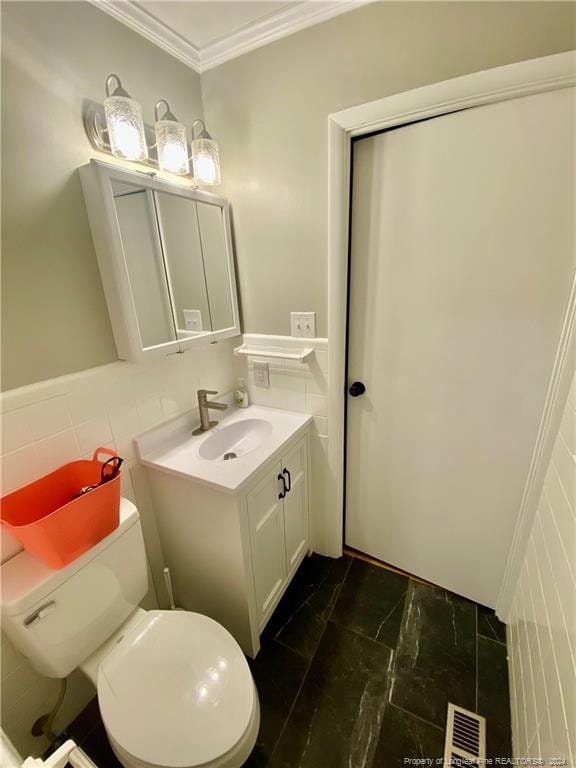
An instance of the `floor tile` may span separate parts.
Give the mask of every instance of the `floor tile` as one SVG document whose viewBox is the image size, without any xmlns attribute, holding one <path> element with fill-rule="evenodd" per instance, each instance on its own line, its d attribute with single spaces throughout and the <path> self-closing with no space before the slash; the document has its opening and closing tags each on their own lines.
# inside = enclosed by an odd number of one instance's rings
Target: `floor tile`
<svg viewBox="0 0 576 768">
<path fill-rule="evenodd" d="M 302 604 L 287 616 L 284 624 L 280 626 L 275 636 L 278 641 L 308 660 L 314 655 L 326 624 L 324 620 L 306 604 Z"/>
<path fill-rule="evenodd" d="M 493 610 L 483 606 L 477 605 L 478 617 L 478 634 L 480 635 L 500 642 L 506 645 L 506 625 L 498 620 Z"/>
<path fill-rule="evenodd" d="M 310 660 L 318 645 L 327 620 L 333 608 L 350 564 L 350 558 L 346 556 L 337 559 L 314 555 L 304 560 L 265 629 L 264 637 L 271 637 Z"/>
<path fill-rule="evenodd" d="M 438 588 L 410 581 L 393 668 L 391 701 L 402 709 L 412 713 L 442 728 L 445 724 L 448 701 L 474 711 L 475 704 L 476 666 L 476 608 L 475 604 Z"/>
<path fill-rule="evenodd" d="M 73 722 L 66 729 L 67 735 L 78 744 L 82 743 L 96 727 L 102 724 L 98 702 L 98 698 L 96 695 L 79 714 Z"/>
<path fill-rule="evenodd" d="M 443 757 L 445 734 L 444 730 L 422 721 L 410 714 L 402 711 L 392 705 L 388 705 L 385 710 L 377 748 L 372 768 L 393 768 L 393 766 L 407 766 L 406 760 L 421 760 L 427 758 L 433 761 L 430 765 L 435 765 L 437 760 Z"/>
<path fill-rule="evenodd" d="M 392 652 L 384 646 L 361 636 L 329 621 L 300 693 L 275 751 L 269 764 L 270 768 L 357 768 L 370 765 L 377 741 L 381 720 L 387 699 Z"/>
<path fill-rule="evenodd" d="M 263 645 L 256 659 L 248 659 L 258 691 L 261 710 L 261 723 L 257 743 L 251 756 L 245 766 L 252 768 L 265 768 L 278 739 L 308 667 L 308 662 L 300 655 L 272 640 Z"/>
<path fill-rule="evenodd" d="M 398 638 L 408 583 L 407 577 L 355 558 L 349 569 L 331 618 L 335 621 L 367 637 L 381 642 L 394 650 Z"/>
<path fill-rule="evenodd" d="M 478 713 L 486 717 L 487 749 L 487 757 L 494 759 L 498 757 L 511 758 L 511 719 L 509 701 L 509 686 L 507 656 L 507 650 L 505 646 L 493 640 L 478 637 Z"/>
<path fill-rule="evenodd" d="M 106 732 L 103 725 L 99 725 L 80 746 L 99 768 L 124 768 L 114 754 L 108 740 Z"/>
</svg>

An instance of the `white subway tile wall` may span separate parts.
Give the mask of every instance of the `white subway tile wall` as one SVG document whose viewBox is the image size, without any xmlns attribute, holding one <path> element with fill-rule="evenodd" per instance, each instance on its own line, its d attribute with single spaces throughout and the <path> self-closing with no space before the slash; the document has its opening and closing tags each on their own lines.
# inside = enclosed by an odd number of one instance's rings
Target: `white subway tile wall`
<svg viewBox="0 0 576 768">
<path fill-rule="evenodd" d="M 509 658 L 514 756 L 520 758 L 564 759 L 566 767 L 576 764 L 576 376 L 570 392 L 546 477 L 527 552 L 515 592 L 508 629 Z"/>
<path fill-rule="evenodd" d="M 221 391 L 229 391 L 235 384 L 233 359 L 231 352 L 235 340 L 228 340 L 221 343 L 139 364 L 119 362 L 71 375 L 4 393 L 0 399 L 2 432 L 2 491 L 3 495 L 69 461 L 91 456 L 95 448 L 102 445 L 116 448 L 129 462 L 134 460 L 132 441 L 134 436 L 196 406 L 196 391 L 203 383 Z M 133 499 L 128 472 L 124 472 L 123 494 Z"/>
<path fill-rule="evenodd" d="M 263 356 L 238 359 L 238 376 L 245 378 L 250 398 L 250 402 L 259 405 L 282 409 L 309 413 L 316 417 L 314 434 L 318 436 L 327 436 L 328 424 L 327 399 L 328 375 L 327 371 L 328 363 L 326 349 L 316 350 L 312 358 L 304 363 Z M 254 375 L 254 361 L 268 362 L 270 375 L 270 388 L 256 386 Z"/>
<path fill-rule="evenodd" d="M 60 681 L 39 675 L 13 646 L 3 632 L 1 638 L 1 695 L 2 727 L 22 756 L 40 754 L 48 748 L 49 742 L 44 736 L 34 737 L 29 733 L 33 723 L 41 716 L 51 710 L 57 699 L 60 687 Z M 54 730 L 59 731 L 68 725 L 94 696 L 93 686 L 81 672 L 76 669 L 68 679 L 68 685 L 66 697 L 54 723 Z"/>
<path fill-rule="evenodd" d="M 325 518 L 323 511 L 329 494 L 330 474 L 328 454 L 329 421 L 328 416 L 328 341 L 324 339 L 305 339 L 305 346 L 314 348 L 314 355 L 304 363 L 263 356 L 237 358 L 238 376 L 245 379 L 251 403 L 269 407 L 308 413 L 314 416 L 310 449 L 311 463 L 311 482 L 310 486 L 312 538 L 313 548 L 319 539 L 314 526 Z M 270 388 L 256 386 L 254 376 L 254 361 L 268 362 L 270 374 Z M 270 351 L 274 350 L 275 338 L 261 335 L 244 336 L 244 342 L 265 346 Z M 284 338 L 281 346 L 276 342 L 279 351 L 289 346 L 303 347 L 303 339 Z"/>
<path fill-rule="evenodd" d="M 115 448 L 127 461 L 122 481 L 122 495 L 135 500 L 129 469 L 136 462 L 132 440 L 138 434 L 196 406 L 196 390 L 203 385 L 225 393 L 235 386 L 236 372 L 232 350 L 240 341 L 235 339 L 140 364 L 120 362 L 3 393 L 0 399 L 2 446 L 2 496 L 68 462 L 91 455 L 96 447 L 103 445 Z M 40 755 L 48 745 L 46 739 L 31 737 L 30 728 L 36 719 L 51 709 L 58 695 L 59 682 L 39 676 L 2 634 L 2 726 L 22 755 Z M 91 685 L 78 670 L 71 677 L 63 708 L 56 722 L 57 730 L 68 724 L 95 694 Z M 20 551 L 19 544 L 2 532 L 2 561 Z"/>
</svg>

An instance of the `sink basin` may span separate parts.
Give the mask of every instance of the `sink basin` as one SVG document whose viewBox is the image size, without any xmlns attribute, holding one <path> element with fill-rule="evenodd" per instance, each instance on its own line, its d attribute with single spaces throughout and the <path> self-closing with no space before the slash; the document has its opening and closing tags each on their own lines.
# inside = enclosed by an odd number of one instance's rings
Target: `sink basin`
<svg viewBox="0 0 576 768">
<path fill-rule="evenodd" d="M 186 478 L 224 492 L 235 494 L 248 485 L 252 478 L 273 455 L 280 456 L 280 452 L 287 441 L 304 432 L 312 419 L 311 415 L 286 411 L 254 405 L 244 409 L 231 408 L 215 428 L 201 435 L 193 434 L 198 425 L 198 412 L 189 412 L 136 438 L 136 443 L 139 459 L 142 464 L 152 469 Z"/>
<path fill-rule="evenodd" d="M 261 446 L 264 441 L 270 436 L 273 428 L 272 423 L 263 419 L 244 419 L 219 428 L 203 440 L 198 449 L 199 456 L 205 460 L 216 461 L 238 458 L 252 452 Z"/>
</svg>

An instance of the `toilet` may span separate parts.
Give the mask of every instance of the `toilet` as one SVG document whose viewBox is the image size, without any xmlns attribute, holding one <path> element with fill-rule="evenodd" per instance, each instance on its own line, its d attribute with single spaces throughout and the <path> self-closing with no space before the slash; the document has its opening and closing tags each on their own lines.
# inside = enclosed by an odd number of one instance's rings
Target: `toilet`
<svg viewBox="0 0 576 768">
<path fill-rule="evenodd" d="M 40 674 L 61 679 L 79 667 L 96 686 L 101 715 L 112 749 L 124 768 L 239 768 L 247 760 L 257 739 L 260 715 L 258 696 L 248 664 L 237 642 L 227 630 L 208 616 L 184 611 L 144 610 L 138 606 L 148 591 L 147 561 L 138 510 L 130 501 L 122 499 L 118 529 L 64 569 L 52 570 L 24 551 L 2 566 L 2 626 L 12 641 Z"/>
</svg>

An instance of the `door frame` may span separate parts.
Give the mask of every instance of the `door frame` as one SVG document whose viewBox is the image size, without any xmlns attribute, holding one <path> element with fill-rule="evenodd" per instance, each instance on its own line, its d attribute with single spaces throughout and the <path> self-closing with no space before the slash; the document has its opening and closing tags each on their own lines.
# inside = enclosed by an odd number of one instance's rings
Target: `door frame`
<svg viewBox="0 0 576 768">
<path fill-rule="evenodd" d="M 428 85 L 330 114 L 328 118 L 328 198 L 328 283 L 329 381 L 328 404 L 330 431 L 328 450 L 329 471 L 332 481 L 322 533 L 325 553 L 337 557 L 342 554 L 344 532 L 345 490 L 345 432 L 347 320 L 349 265 L 350 197 L 352 140 L 372 133 L 469 108 L 564 88 L 576 85 L 576 50 L 503 66 Z M 576 321 L 576 280 L 575 276 L 554 365 L 516 524 L 497 608 L 498 615 L 504 619 L 508 614 L 514 588 L 526 548 L 540 493 L 541 486 L 559 419 L 558 412 L 566 394 L 570 354 Z"/>
</svg>

